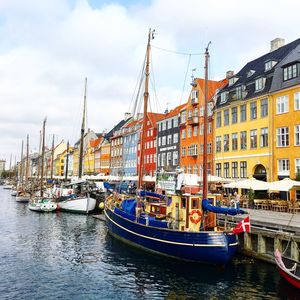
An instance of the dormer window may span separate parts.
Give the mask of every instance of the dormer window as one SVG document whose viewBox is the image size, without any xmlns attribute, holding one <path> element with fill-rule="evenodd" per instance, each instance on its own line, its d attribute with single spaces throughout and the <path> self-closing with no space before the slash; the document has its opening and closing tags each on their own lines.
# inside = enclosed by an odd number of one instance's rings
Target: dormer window
<svg viewBox="0 0 300 300">
<path fill-rule="evenodd" d="M 289 80 L 293 78 L 294 78 L 298 77 L 299 71 L 299 65 L 300 64 L 297 63 L 293 64 L 283 68 L 283 79 L 284 81 Z"/>
<path fill-rule="evenodd" d="M 242 97 L 242 86 L 238 86 L 237 88 L 236 86 L 236 99 L 241 99 Z"/>
<path fill-rule="evenodd" d="M 237 77 L 231 77 L 229 80 L 229 86 L 233 85 L 238 79 Z"/>
<path fill-rule="evenodd" d="M 221 96 L 220 104 L 226 103 L 228 99 L 228 92 L 223 92 L 222 91 Z"/>
<path fill-rule="evenodd" d="M 198 91 L 196 90 L 192 90 L 191 95 L 191 103 L 194 104 L 198 103 Z"/>
<path fill-rule="evenodd" d="M 272 60 L 265 62 L 265 71 L 269 71 L 270 70 L 275 66 L 277 62 Z"/>
<path fill-rule="evenodd" d="M 250 70 L 249 72 L 248 70 L 247 76 L 248 78 L 252 76 L 255 72 L 255 70 Z"/>
<path fill-rule="evenodd" d="M 255 80 L 255 91 L 259 91 L 264 89 L 265 85 L 265 80 L 267 80 L 263 77 L 261 77 Z"/>
</svg>

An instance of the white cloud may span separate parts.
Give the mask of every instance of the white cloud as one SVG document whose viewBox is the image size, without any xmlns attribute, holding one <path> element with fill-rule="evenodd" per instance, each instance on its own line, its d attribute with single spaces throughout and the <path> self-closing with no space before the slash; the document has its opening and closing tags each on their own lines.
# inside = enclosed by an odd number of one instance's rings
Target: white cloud
<svg viewBox="0 0 300 300">
<path fill-rule="evenodd" d="M 84 78 L 88 76 L 88 126 L 95 131 L 108 130 L 120 120 L 129 108 L 136 83 L 145 54 L 148 28 L 153 27 L 157 32 L 153 45 L 162 48 L 195 53 L 203 52 L 207 44 L 211 39 L 211 78 L 222 78 L 227 70 L 232 69 L 237 72 L 245 63 L 269 50 L 269 41 L 278 36 L 283 37 L 289 42 L 299 37 L 298 26 L 298 17 L 299 5 L 297 0 L 286 0 L 284 5 L 274 5 L 274 1 L 240 1 L 236 0 L 220 1 L 215 0 L 209 1 L 189 0 L 185 1 L 157 0 L 145 5 L 138 2 L 127 7 L 116 2 L 108 2 L 97 9 L 91 7 L 86 0 L 77 0 L 73 6 L 68 0 L 45 0 L 41 1 L 29 0 L 0 0 L 0 137 L 1 147 L 0 156 L 8 159 L 11 153 L 19 157 L 21 139 L 30 134 L 33 147 L 37 148 L 39 132 L 44 116 L 48 116 L 47 129 L 48 134 L 55 133 L 57 140 L 63 138 L 72 142 L 78 138 L 83 100 Z M 189 84 L 192 68 L 197 68 L 196 76 L 203 76 L 203 56 L 192 56 L 187 70 L 189 57 L 172 54 L 153 47 L 151 73 L 154 77 L 156 94 L 151 89 L 151 107 L 165 109 L 167 105 L 171 108 L 179 104 L 186 72 L 187 78 L 183 100 L 187 98 L 190 88 Z"/>
</svg>

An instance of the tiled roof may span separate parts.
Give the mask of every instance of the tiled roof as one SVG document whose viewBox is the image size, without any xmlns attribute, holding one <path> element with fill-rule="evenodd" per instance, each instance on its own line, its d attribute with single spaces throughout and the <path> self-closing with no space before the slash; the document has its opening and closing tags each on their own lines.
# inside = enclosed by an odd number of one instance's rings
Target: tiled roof
<svg viewBox="0 0 300 300">
<path fill-rule="evenodd" d="M 157 113 L 148 112 L 147 115 L 149 119 L 152 124 L 153 127 L 157 127 L 156 126 L 157 121 L 162 120 L 160 119 L 164 118 L 165 114 Z"/>
<path fill-rule="evenodd" d="M 210 100 L 214 95 L 216 91 L 216 90 L 221 88 L 228 83 L 228 80 L 226 79 L 225 79 L 218 81 L 208 80 L 208 100 Z M 204 93 L 205 85 L 205 79 L 200 78 L 196 78 L 197 84 L 198 85 L 200 86 L 200 90 Z"/>
</svg>

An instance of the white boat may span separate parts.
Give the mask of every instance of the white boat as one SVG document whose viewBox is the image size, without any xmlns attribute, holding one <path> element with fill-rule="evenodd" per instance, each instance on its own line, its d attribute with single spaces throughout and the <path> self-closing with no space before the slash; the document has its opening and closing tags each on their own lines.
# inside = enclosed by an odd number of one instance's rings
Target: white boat
<svg viewBox="0 0 300 300">
<path fill-rule="evenodd" d="M 17 196 L 17 189 L 15 189 L 13 188 L 11 192 L 11 196 Z"/>
<path fill-rule="evenodd" d="M 95 209 L 96 205 L 96 199 L 89 197 L 79 197 L 75 198 L 69 198 L 65 200 L 58 203 L 57 205 L 59 210 L 76 213 L 89 213 Z"/>
<path fill-rule="evenodd" d="M 41 198 L 43 199 L 36 199 L 32 201 L 29 202 L 28 207 L 30 210 L 38 212 L 52 212 L 56 210 L 57 208 L 57 204 L 50 199 L 46 198 Z"/>
</svg>

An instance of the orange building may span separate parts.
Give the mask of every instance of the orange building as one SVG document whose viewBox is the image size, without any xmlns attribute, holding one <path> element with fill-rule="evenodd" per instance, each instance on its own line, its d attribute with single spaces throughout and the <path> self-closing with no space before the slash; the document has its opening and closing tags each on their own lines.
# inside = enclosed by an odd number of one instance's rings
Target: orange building
<svg viewBox="0 0 300 300">
<path fill-rule="evenodd" d="M 195 78 L 192 84 L 193 87 L 189 98 L 186 107 L 181 110 L 180 115 L 180 140 L 181 144 L 180 155 L 180 166 L 184 171 L 185 173 L 196 174 L 202 176 L 203 166 L 203 151 L 204 129 L 204 90 L 205 80 L 203 79 Z M 207 139 L 208 167 L 208 173 L 213 173 L 213 136 L 212 131 L 213 127 L 212 112 L 214 104 L 212 99 L 216 91 L 226 83 L 226 80 L 216 81 L 208 80 L 208 99 L 211 99 L 208 104 L 208 134 Z"/>
</svg>

